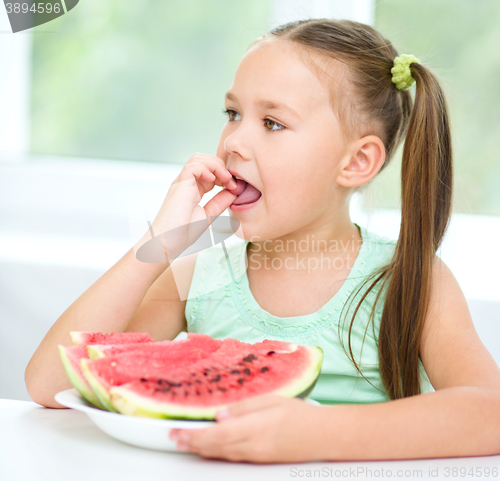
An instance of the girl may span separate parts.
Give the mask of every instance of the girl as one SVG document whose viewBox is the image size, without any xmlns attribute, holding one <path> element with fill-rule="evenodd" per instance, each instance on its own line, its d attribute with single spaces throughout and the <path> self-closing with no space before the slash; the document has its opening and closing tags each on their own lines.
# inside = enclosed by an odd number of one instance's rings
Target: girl
<svg viewBox="0 0 500 481">
<path fill-rule="evenodd" d="M 267 338 L 320 346 L 324 353 L 322 372 L 311 396 L 323 403 L 319 406 L 270 394 L 232 404 L 217 416 L 218 422 L 207 429 L 172 431 L 179 448 L 204 456 L 251 462 L 294 462 L 320 460 L 372 460 L 500 454 L 500 370 L 476 334 L 463 294 L 451 272 L 436 254 L 451 215 L 452 161 L 448 116 L 442 91 L 433 74 L 412 55 L 401 55 L 373 28 L 356 22 L 315 19 L 288 23 L 255 40 L 239 64 L 226 100 L 227 120 L 215 156 L 194 154 L 175 180 L 148 234 L 66 310 L 52 327 L 28 364 L 25 383 L 33 400 L 48 407 L 60 407 L 53 399 L 54 393 L 70 387 L 58 358 L 57 343 L 70 345 L 69 330 L 148 331 L 155 340 L 174 338 L 181 330 L 256 342 Z M 405 134 L 402 164 L 402 221 L 397 243 L 378 236 L 351 222 L 348 203 L 353 193 L 384 169 Z M 202 233 L 188 235 L 180 226 L 203 225 L 204 229 L 228 207 L 239 225 L 240 242 L 210 248 L 174 263 L 183 266 L 183 283 L 173 278 L 170 263 Z M 164 258 L 148 263 L 138 260 L 153 244 L 154 232 L 170 233 L 161 237 Z M 225 187 L 202 208 L 197 203 L 216 185 Z M 408 89 L 416 81 L 415 106 Z M 186 303 L 180 284 L 190 289 Z"/>
</svg>

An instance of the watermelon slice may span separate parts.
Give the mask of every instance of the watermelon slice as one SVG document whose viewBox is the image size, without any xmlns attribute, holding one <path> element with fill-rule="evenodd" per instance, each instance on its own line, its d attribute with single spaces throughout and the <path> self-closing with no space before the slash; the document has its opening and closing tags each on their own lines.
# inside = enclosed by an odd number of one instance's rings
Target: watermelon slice
<svg viewBox="0 0 500 481">
<path fill-rule="evenodd" d="M 86 380 L 82 374 L 80 366 L 80 360 L 87 357 L 87 346 L 83 344 L 81 345 L 66 347 L 58 344 L 61 359 L 66 373 L 71 383 L 85 399 L 93 405 L 101 409 L 104 409 L 102 405 Z"/>
<path fill-rule="evenodd" d="M 105 356 L 98 359 L 82 359 L 80 364 L 83 375 L 102 405 L 109 411 L 116 412 L 116 410 L 110 401 L 109 392 L 112 387 L 127 383 L 147 375 L 163 376 L 174 365 L 183 370 L 193 363 L 208 357 L 222 345 L 222 341 L 203 334 L 196 334 L 190 333 L 188 339 L 150 343 L 145 343 L 141 346 L 131 345 L 122 348 L 117 346 L 112 350 L 116 355 L 108 355 L 108 348 L 103 349 Z"/>
<path fill-rule="evenodd" d="M 75 346 L 66 347 L 58 344 L 60 356 L 66 373 L 71 383 L 88 402 L 101 409 L 105 409 L 99 401 L 96 395 L 81 372 L 80 364 L 80 360 L 84 358 L 88 358 L 88 346 L 93 343 L 106 341 L 109 344 L 142 343 L 149 342 L 154 344 L 154 340 L 146 333 L 114 333 L 106 334 L 93 332 L 71 331 L 70 336 Z"/>
<path fill-rule="evenodd" d="M 115 356 L 120 354 L 143 350 L 145 343 L 133 343 L 129 344 L 115 345 L 103 344 L 87 345 L 88 358 L 93 359 L 99 359 L 108 356 Z M 172 342 L 171 340 L 167 340 L 151 343 L 149 343 L 148 351 L 152 350 L 153 351 L 157 350 L 161 351 L 162 347 Z"/>
<path fill-rule="evenodd" d="M 154 342 L 154 340 L 150 337 L 148 333 L 124 332 L 112 333 L 89 332 L 81 331 L 70 331 L 70 336 L 72 340 L 73 344 L 122 344 L 133 343 Z"/>
<path fill-rule="evenodd" d="M 216 411 L 234 401 L 265 393 L 271 393 L 289 397 L 306 398 L 313 389 L 320 372 L 323 356 L 321 348 L 313 346 L 303 346 L 293 343 L 267 340 L 254 344 L 243 343 L 234 339 L 216 340 L 204 335 L 190 333 L 187 340 L 173 341 L 167 346 L 154 346 L 160 343 L 146 343 L 140 348 L 95 360 L 81 360 L 82 372 L 100 401 L 108 410 L 130 415 L 163 418 L 194 419 L 214 419 Z"/>
<path fill-rule="evenodd" d="M 110 389 L 110 402 L 118 412 L 125 414 L 160 418 L 203 419 L 213 420 L 217 411 L 233 402 L 259 394 L 270 393 L 290 397 L 305 398 L 310 394 L 320 373 L 323 356 L 321 348 L 274 341 L 264 342 L 252 345 L 236 346 L 224 345 L 209 358 L 201 360 L 185 369 L 171 369 L 166 376 L 151 375 Z"/>
</svg>

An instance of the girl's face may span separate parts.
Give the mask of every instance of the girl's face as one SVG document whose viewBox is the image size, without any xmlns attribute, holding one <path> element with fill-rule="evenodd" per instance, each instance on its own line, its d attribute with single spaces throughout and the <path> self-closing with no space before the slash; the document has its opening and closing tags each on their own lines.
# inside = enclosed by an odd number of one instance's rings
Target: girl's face
<svg viewBox="0 0 500 481">
<path fill-rule="evenodd" d="M 236 71 L 234 79 L 225 99 L 225 107 L 228 111 L 228 120 L 222 131 L 216 155 L 226 162 L 226 166 L 231 173 L 246 180 L 263 194 L 251 209 L 236 211 L 230 209 L 231 215 L 240 221 L 245 239 L 259 241 L 290 235 L 313 233 L 330 227 L 336 219 L 336 214 L 345 202 L 345 192 L 336 182 L 340 161 L 346 154 L 346 144 L 342 139 L 341 130 L 337 117 L 330 107 L 329 92 L 314 73 L 305 66 L 289 42 L 278 41 L 265 45 L 255 46 L 245 54 Z"/>
</svg>

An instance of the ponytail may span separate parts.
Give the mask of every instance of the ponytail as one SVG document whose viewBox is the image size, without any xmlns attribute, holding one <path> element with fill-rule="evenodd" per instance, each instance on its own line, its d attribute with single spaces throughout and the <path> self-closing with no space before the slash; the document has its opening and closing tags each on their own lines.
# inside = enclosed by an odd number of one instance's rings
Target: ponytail
<svg viewBox="0 0 500 481">
<path fill-rule="evenodd" d="M 393 258 L 387 269 L 389 280 L 380 328 L 378 350 L 382 380 L 389 397 L 393 399 L 421 394 L 419 375 L 419 350 L 430 294 L 433 261 L 450 219 L 452 196 L 452 159 L 451 138 L 446 103 L 443 93 L 437 81 L 428 69 L 415 62 L 411 67 L 412 76 L 416 79 L 416 90 L 414 106 L 410 118 L 403 151 L 401 175 L 402 184 L 401 197 L 402 211 L 400 231 Z"/>
</svg>

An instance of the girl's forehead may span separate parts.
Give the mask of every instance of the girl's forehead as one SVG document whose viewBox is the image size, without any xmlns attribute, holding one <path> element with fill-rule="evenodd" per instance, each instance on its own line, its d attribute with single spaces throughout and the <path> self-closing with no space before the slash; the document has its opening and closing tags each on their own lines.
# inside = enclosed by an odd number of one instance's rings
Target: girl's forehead
<svg viewBox="0 0 500 481">
<path fill-rule="evenodd" d="M 247 52 L 240 62 L 236 71 L 232 85 L 229 90 L 229 100 L 240 100 L 247 99 L 272 100 L 283 103 L 288 103 L 291 108 L 297 111 L 310 111 L 311 107 L 322 104 L 328 100 L 329 91 L 324 81 L 322 82 L 317 73 L 304 60 L 300 51 L 288 42 L 277 41 L 261 45 L 257 45 Z"/>
</svg>

